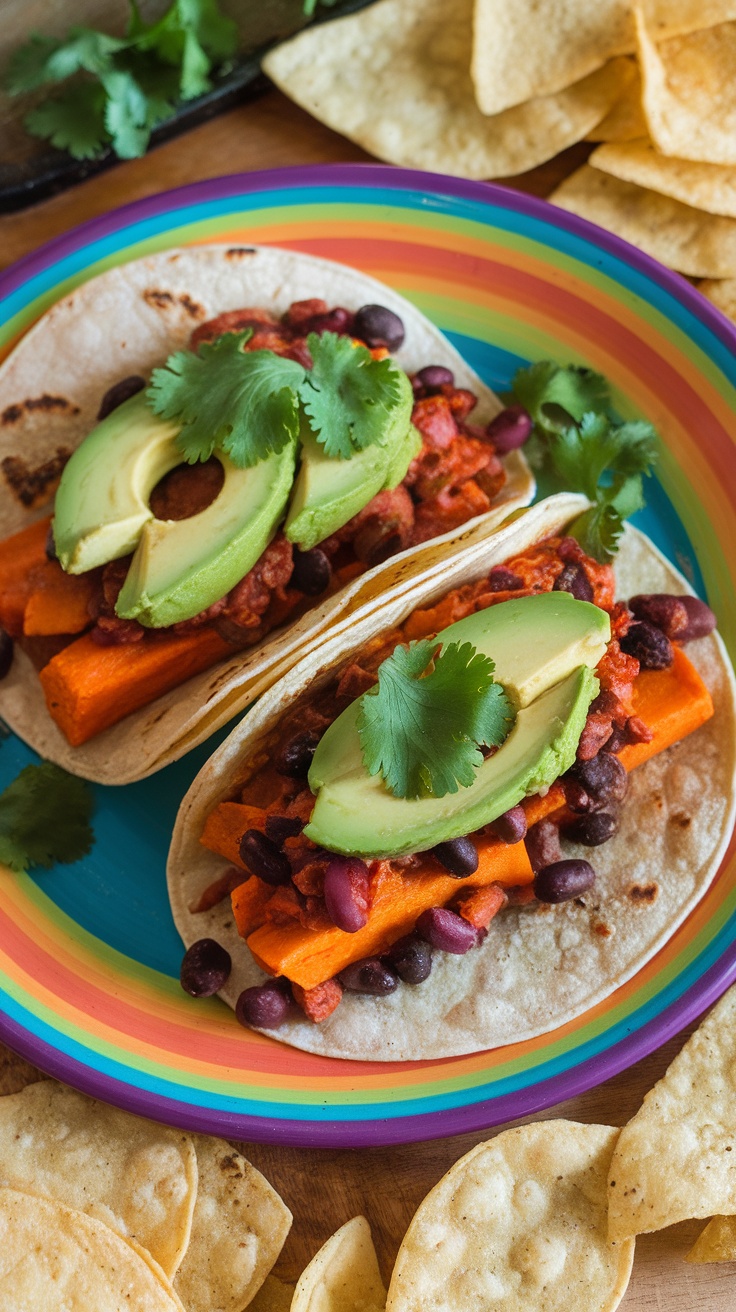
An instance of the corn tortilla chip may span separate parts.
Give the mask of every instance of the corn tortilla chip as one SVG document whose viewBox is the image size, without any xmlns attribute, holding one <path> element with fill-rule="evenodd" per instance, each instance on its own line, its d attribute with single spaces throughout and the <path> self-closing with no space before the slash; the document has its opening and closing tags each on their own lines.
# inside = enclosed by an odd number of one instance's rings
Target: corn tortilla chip
<svg viewBox="0 0 736 1312">
<path fill-rule="evenodd" d="M 636 51 L 636 33 L 630 0 L 545 0 L 544 5 L 537 0 L 475 0 L 472 70 L 477 102 L 484 114 L 492 115 L 533 98 L 556 93 L 601 67 L 610 57 Z M 648 0 L 645 11 L 648 24 L 658 40 L 717 24 L 736 16 L 735 0 Z"/>
<path fill-rule="evenodd" d="M 247 1312 L 290 1312 L 294 1290 L 294 1286 L 286 1284 L 269 1274 L 254 1299 L 247 1306 Z"/>
<path fill-rule="evenodd" d="M 736 23 L 724 23 L 701 32 L 655 44 L 640 11 L 636 11 L 640 63 L 643 83 L 643 106 L 651 138 L 661 153 L 683 159 L 725 165 L 736 165 Z"/>
<path fill-rule="evenodd" d="M 725 278 L 736 274 L 736 219 L 710 215 L 674 199 L 617 179 L 587 164 L 567 178 L 549 198 L 551 202 L 616 234 L 673 269 L 696 277 Z"/>
<path fill-rule="evenodd" d="M 699 1264 L 736 1261 L 736 1216 L 714 1216 L 701 1233 L 696 1242 L 684 1259 L 689 1262 Z"/>
<path fill-rule="evenodd" d="M 736 1213 L 736 988 L 732 988 L 718 1003 L 646 1097 L 639 1112 L 622 1131 L 611 1164 L 609 1188 L 609 1234 L 614 1240 L 658 1230 L 685 1219 Z"/>
<path fill-rule="evenodd" d="M 713 280 L 707 279 L 698 284 L 700 292 L 728 317 L 736 321 L 736 278 L 726 278 Z"/>
<path fill-rule="evenodd" d="M 617 1307 L 627 1287 L 633 1260 L 633 1241 L 613 1245 L 606 1236 L 608 1168 L 619 1131 L 612 1128 L 557 1120 L 505 1131 L 489 1142 L 480 1144 L 454 1165 L 419 1207 L 401 1246 L 388 1293 L 387 1312 L 483 1312 L 502 1307 L 504 1312 L 610 1312 Z"/>
<path fill-rule="evenodd" d="M 514 175 L 533 167 L 581 138 L 608 112 L 620 91 L 622 80 L 631 76 L 629 61 L 614 61 L 555 96 L 537 98 L 493 118 L 486 118 L 476 106 L 470 77 L 472 0 L 380 0 L 368 8 L 330 23 L 328 40 L 319 27 L 308 29 L 267 55 L 262 65 L 269 76 L 290 97 L 324 123 L 388 162 L 472 178 Z"/>
<path fill-rule="evenodd" d="M 144 1250 L 134 1247 L 102 1222 L 59 1203 L 11 1189 L 0 1189 L 0 1307 L 6 1312 L 122 1312 L 185 1312 L 162 1271 Z"/>
<path fill-rule="evenodd" d="M 188 1245 L 197 1189 L 197 1163 L 191 1136 L 97 1102 L 53 1081 L 41 1081 L 0 1100 L 0 1185 L 49 1198 L 93 1216 L 148 1250 L 169 1278 L 176 1272 Z"/>
<path fill-rule="evenodd" d="M 275 1191 L 260 1173 L 224 1140 L 194 1135 L 199 1180 L 189 1245 L 173 1285 L 189 1312 L 240 1312 L 251 1300 L 278 1257 L 291 1225 L 291 1214 Z"/>
<path fill-rule="evenodd" d="M 637 65 L 632 60 L 632 77 L 626 83 L 611 110 L 588 135 L 588 140 L 603 142 L 626 142 L 645 137 L 648 131 L 641 102 L 641 79 Z"/>
<path fill-rule="evenodd" d="M 386 1292 L 382 1282 L 368 1221 L 359 1215 L 345 1224 L 323 1245 L 302 1274 L 296 1286 L 290 1312 L 384 1312 L 386 1304 Z"/>
<path fill-rule="evenodd" d="M 589 158 L 589 164 L 622 180 L 670 197 L 710 214 L 736 217 L 736 167 L 688 161 L 660 154 L 649 140 L 637 140 L 626 143 L 601 145 Z"/>
</svg>

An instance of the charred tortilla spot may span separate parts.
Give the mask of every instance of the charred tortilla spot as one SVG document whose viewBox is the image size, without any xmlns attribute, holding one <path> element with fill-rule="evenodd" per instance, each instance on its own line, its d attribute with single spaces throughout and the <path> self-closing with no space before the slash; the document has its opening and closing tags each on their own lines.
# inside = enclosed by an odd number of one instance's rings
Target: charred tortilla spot
<svg viewBox="0 0 736 1312">
<path fill-rule="evenodd" d="M 673 813 L 670 818 L 670 823 L 682 829 L 686 829 L 692 824 L 692 818 L 685 812 L 679 811 Z"/>
<path fill-rule="evenodd" d="M 162 289 L 148 288 L 143 293 L 143 299 L 154 308 L 164 310 L 178 303 L 186 312 L 190 318 L 198 320 L 202 319 L 207 315 L 204 307 L 194 300 L 186 293 L 182 293 L 177 296 L 170 292 Z"/>
<path fill-rule="evenodd" d="M 612 935 L 613 929 L 608 925 L 600 921 L 593 926 L 593 930 L 598 936 L 606 938 Z"/>
<path fill-rule="evenodd" d="M 227 249 L 224 256 L 228 259 L 238 259 L 255 254 L 255 248 L 237 247 Z"/>
<path fill-rule="evenodd" d="M 27 398 L 22 402 L 12 404 L 4 409 L 0 418 L 0 422 L 4 425 L 16 423 L 22 416 L 24 412 L 32 413 L 37 411 L 46 412 L 61 411 L 74 415 L 80 412 L 79 407 L 67 398 L 60 396 L 53 396 L 45 393 L 38 397 Z"/>
<path fill-rule="evenodd" d="M 204 319 L 206 312 L 204 308 L 185 293 L 179 296 L 179 302 L 191 317 L 195 319 Z"/>
<path fill-rule="evenodd" d="M 155 308 L 165 308 L 174 303 L 174 296 L 169 292 L 157 289 L 146 289 L 143 293 L 143 298 L 147 303 Z"/>
<path fill-rule="evenodd" d="M 0 466 L 6 481 L 16 499 L 28 509 L 48 499 L 55 489 L 65 465 L 72 453 L 66 448 L 58 447 L 54 456 L 39 466 L 32 468 L 21 457 L 4 457 Z"/>
<path fill-rule="evenodd" d="M 16 404 L 12 404 L 4 409 L 0 418 L 3 425 L 8 425 L 16 422 L 22 417 L 23 411 L 23 406 Z"/>
<path fill-rule="evenodd" d="M 232 1155 L 228 1155 L 220 1159 L 220 1170 L 229 1176 L 237 1178 L 241 1178 L 243 1174 L 242 1169 L 236 1156 Z"/>
<path fill-rule="evenodd" d="M 644 885 L 633 884 L 628 891 L 628 895 L 631 900 L 636 903 L 647 903 L 651 904 L 655 902 L 659 894 L 659 885 L 655 882 Z"/>
</svg>

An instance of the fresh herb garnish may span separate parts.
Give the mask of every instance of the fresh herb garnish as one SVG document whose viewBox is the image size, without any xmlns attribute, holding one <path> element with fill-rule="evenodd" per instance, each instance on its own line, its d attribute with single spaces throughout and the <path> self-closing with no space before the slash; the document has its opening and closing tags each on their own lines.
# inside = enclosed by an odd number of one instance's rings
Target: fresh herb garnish
<svg viewBox="0 0 736 1312">
<path fill-rule="evenodd" d="M 350 338 L 326 332 L 321 335 L 310 334 L 306 340 L 314 364 L 299 393 L 312 431 L 328 456 L 349 459 L 351 455 L 381 440 L 391 410 L 399 399 L 399 387 L 396 367 L 390 359 L 376 360 L 365 346 L 353 344 Z"/>
<path fill-rule="evenodd" d="M 26 766 L 0 796 L 0 860 L 16 872 L 23 872 L 32 866 L 50 867 L 56 863 L 68 863 L 78 860 L 89 852 L 93 841 L 93 833 L 89 822 L 93 805 L 91 792 L 83 781 L 49 761 Z"/>
<path fill-rule="evenodd" d="M 216 0 L 175 0 L 156 22 L 144 23 L 134 0 L 130 0 L 130 14 L 125 37 L 119 38 L 82 26 L 72 27 L 63 40 L 35 34 L 12 54 L 5 77 L 6 90 L 17 96 L 57 82 L 65 84 L 59 94 L 30 110 L 23 120 L 28 131 L 80 159 L 97 158 L 110 146 L 121 159 L 144 154 L 152 128 L 173 114 L 177 101 L 195 97 L 212 88 L 211 74 L 224 71 L 237 48 L 237 25 L 220 13 Z"/>
<path fill-rule="evenodd" d="M 243 351 L 253 330 L 226 334 L 211 343 L 202 343 L 198 353 L 182 351 L 170 356 L 164 367 L 154 370 L 146 396 L 155 414 L 183 423 L 176 442 L 188 463 L 209 459 L 216 447 L 225 451 L 239 468 L 252 466 L 296 438 L 300 425 L 300 410 L 327 455 L 346 458 L 383 438 L 391 409 L 400 399 L 397 370 L 391 359 L 375 360 L 367 349 L 333 333 L 310 334 L 307 340 L 313 361 L 312 371 L 269 350 Z"/>
<path fill-rule="evenodd" d="M 584 493 L 593 504 L 568 529 L 587 553 L 604 564 L 614 557 L 625 520 L 644 505 L 643 477 L 649 474 L 657 456 L 657 434 L 647 421 L 618 422 L 612 413 L 608 383 L 602 376 L 588 369 L 543 361 L 517 371 L 513 381 L 514 398 L 529 411 L 535 426 L 526 448 L 531 462 L 544 474 L 550 491 L 566 490 Z"/>
<path fill-rule="evenodd" d="M 253 334 L 251 329 L 239 334 L 226 334 L 210 343 L 203 343 L 198 353 L 182 350 L 169 357 L 164 367 L 154 370 L 147 395 L 152 410 L 165 418 L 180 421 L 183 427 L 176 440 L 183 457 L 190 463 L 207 460 L 218 447 L 225 451 L 238 468 L 251 467 L 297 438 L 299 427 L 298 390 L 305 377 L 304 367 L 269 350 L 242 351 L 243 346 Z"/>
<path fill-rule="evenodd" d="M 494 662 L 468 642 L 447 644 L 436 657 L 437 643 L 429 638 L 398 649 L 380 665 L 378 687 L 363 696 L 357 722 L 364 763 L 370 775 L 381 774 L 389 791 L 401 798 L 440 797 L 472 784 L 483 759 L 480 746 L 499 746 L 508 735 L 514 715 L 504 688 L 493 680 Z"/>
</svg>

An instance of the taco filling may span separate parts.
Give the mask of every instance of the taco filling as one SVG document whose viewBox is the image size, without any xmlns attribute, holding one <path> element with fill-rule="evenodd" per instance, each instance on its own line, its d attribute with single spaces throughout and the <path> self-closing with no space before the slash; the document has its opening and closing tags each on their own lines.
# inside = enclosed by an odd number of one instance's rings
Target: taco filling
<svg viewBox="0 0 736 1312">
<path fill-rule="evenodd" d="M 78 746 L 235 651 L 247 649 L 388 558 L 453 530 L 488 511 L 507 478 L 499 456 L 522 444 L 531 426 L 514 410 L 484 427 L 473 424 L 476 394 L 456 384 L 450 368 L 430 364 L 409 376 L 389 356 L 403 342 L 404 326 L 396 312 L 374 304 L 354 312 L 315 298 L 294 303 L 279 317 L 259 307 L 228 311 L 195 327 L 188 351 L 176 352 L 148 383 L 137 375 L 119 381 L 102 399 L 98 425 L 68 459 L 61 477 L 53 515 L 0 542 L 0 622 L 6 671 L 10 638 L 30 656 L 38 672 L 49 713 L 72 746 Z"/>
<path fill-rule="evenodd" d="M 614 569 L 593 559 L 564 529 L 523 549 L 372 638 L 328 679 L 306 689 L 242 763 L 236 788 L 209 811 L 200 844 L 227 863 L 189 907 L 188 926 L 229 898 L 239 934 L 258 966 L 272 979 L 242 990 L 235 1009 L 242 1024 L 275 1030 L 300 1009 L 311 1022 L 323 1023 L 350 993 L 383 995 L 420 988 L 432 973 L 434 953 L 464 955 L 476 951 L 507 907 L 578 902 L 594 897 L 595 850 L 615 837 L 625 811 L 630 772 L 694 732 L 714 715 L 711 694 L 683 648 L 713 631 L 716 618 L 704 602 L 690 595 L 652 593 L 616 600 Z M 184 959 L 181 982 L 190 993 L 212 992 L 226 980 L 230 957 L 209 937 L 193 942 Z M 561 847 L 561 839 L 591 850 L 584 857 Z"/>
</svg>

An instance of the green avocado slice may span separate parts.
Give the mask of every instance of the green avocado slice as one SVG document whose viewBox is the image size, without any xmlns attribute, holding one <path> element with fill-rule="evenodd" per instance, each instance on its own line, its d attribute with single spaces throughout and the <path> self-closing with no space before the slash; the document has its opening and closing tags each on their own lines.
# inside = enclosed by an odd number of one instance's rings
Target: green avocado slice
<svg viewBox="0 0 736 1312">
<path fill-rule="evenodd" d="M 382 488 L 392 488 L 402 481 L 412 460 L 421 446 L 421 437 L 410 423 L 413 395 L 408 376 L 397 370 L 401 394 L 399 402 L 392 410 L 382 439 L 347 459 L 328 456 L 313 436 L 306 421 L 302 420 L 301 443 L 301 461 L 284 528 L 286 538 L 305 552 L 346 525 Z"/>
<path fill-rule="evenodd" d="M 512 730 L 499 751 L 483 762 L 472 785 L 441 798 L 401 799 L 391 795 L 380 776 L 370 776 L 364 767 L 357 727 L 360 699 L 350 705 L 330 726 L 318 745 L 309 774 L 309 787 L 318 796 L 305 834 L 326 849 L 375 858 L 426 850 L 443 841 L 466 834 L 490 822 L 523 798 L 550 784 L 572 764 L 589 706 L 599 687 L 592 669 L 604 654 L 611 632 L 607 613 L 566 593 L 551 592 L 497 604 L 450 625 L 436 636 L 438 643 L 468 641 L 495 660 L 495 675 L 519 710 Z"/>
</svg>

